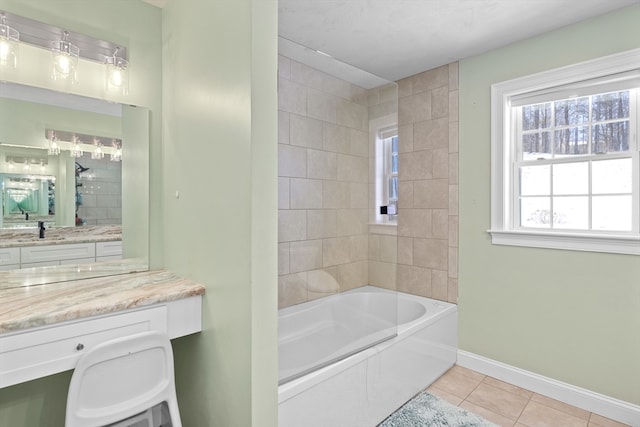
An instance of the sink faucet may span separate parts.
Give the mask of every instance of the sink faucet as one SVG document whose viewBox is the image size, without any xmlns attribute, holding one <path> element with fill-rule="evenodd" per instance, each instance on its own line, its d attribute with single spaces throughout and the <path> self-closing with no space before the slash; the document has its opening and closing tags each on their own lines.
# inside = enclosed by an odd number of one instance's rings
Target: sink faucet
<svg viewBox="0 0 640 427">
<path fill-rule="evenodd" d="M 38 221 L 39 237 L 41 239 L 45 237 L 45 232 L 44 221 Z"/>
</svg>

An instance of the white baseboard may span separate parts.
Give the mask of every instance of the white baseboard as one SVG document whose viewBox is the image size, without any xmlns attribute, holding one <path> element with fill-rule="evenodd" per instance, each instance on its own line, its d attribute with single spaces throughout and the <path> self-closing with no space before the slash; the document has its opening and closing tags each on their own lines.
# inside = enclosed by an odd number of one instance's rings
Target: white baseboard
<svg viewBox="0 0 640 427">
<path fill-rule="evenodd" d="M 556 380 L 462 350 L 458 350 L 457 364 L 481 373 L 560 401 L 635 427 L 640 425 L 640 406 L 613 398 Z"/>
</svg>

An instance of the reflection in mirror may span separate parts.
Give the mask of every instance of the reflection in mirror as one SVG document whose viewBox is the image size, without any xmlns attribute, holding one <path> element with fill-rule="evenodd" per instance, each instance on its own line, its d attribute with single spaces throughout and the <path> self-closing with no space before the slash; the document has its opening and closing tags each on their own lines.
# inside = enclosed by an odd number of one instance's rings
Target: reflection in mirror
<svg viewBox="0 0 640 427">
<path fill-rule="evenodd" d="M 55 224 L 55 176 L 46 176 L 0 173 L 0 178 L 2 189 L 2 213 L 1 224 L 6 228 L 22 228 L 36 225 L 39 220 Z"/>
<path fill-rule="evenodd" d="M 139 195 L 148 193 L 148 110 L 75 95 L 0 81 L 0 176 L 2 213 L 0 217 L 0 270 L 13 270 L 9 273 L 1 273 L 3 282 L 31 277 L 28 283 L 33 284 L 146 270 L 148 266 L 148 198 Z M 41 259 L 28 252 L 38 246 L 38 254 L 51 249 L 51 253 Z M 135 194 L 127 194 L 125 181 L 135 185 Z M 69 247 L 79 254 L 69 255 L 64 253 Z"/>
</svg>

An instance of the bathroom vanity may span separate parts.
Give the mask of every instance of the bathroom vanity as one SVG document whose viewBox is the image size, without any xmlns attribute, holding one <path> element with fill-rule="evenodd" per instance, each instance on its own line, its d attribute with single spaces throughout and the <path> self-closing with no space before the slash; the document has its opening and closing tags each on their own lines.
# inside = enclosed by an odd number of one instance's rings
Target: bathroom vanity
<svg viewBox="0 0 640 427">
<path fill-rule="evenodd" d="M 205 290 L 202 285 L 163 270 L 123 274 L 96 278 L 32 285 L 9 276 L 0 281 L 0 388 L 46 376 L 74 368 L 80 356 L 94 346 L 103 341 L 147 330 L 157 330 L 165 333 L 172 339 L 201 331 L 201 300 Z M 64 265 L 49 270 L 64 278 Z M 11 273 L 0 272 L 0 276 Z"/>
<path fill-rule="evenodd" d="M 117 260 L 122 258 L 122 227 L 118 225 L 104 226 L 58 227 L 45 230 L 43 239 L 39 237 L 38 229 L 32 228 L 24 228 L 4 229 L 0 230 L 0 270 L 9 270 L 58 265 L 95 263 L 96 262 Z"/>
</svg>

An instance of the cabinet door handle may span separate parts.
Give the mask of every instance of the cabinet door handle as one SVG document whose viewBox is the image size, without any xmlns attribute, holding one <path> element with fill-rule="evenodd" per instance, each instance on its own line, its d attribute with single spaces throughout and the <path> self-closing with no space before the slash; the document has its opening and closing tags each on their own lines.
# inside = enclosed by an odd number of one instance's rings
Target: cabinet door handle
<svg viewBox="0 0 640 427">
<path fill-rule="evenodd" d="M 84 345 L 82 343 L 78 343 L 80 344 L 77 344 L 76 349 L 78 351 L 82 351 L 84 349 Z"/>
</svg>

